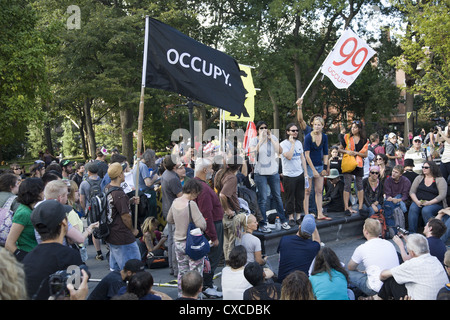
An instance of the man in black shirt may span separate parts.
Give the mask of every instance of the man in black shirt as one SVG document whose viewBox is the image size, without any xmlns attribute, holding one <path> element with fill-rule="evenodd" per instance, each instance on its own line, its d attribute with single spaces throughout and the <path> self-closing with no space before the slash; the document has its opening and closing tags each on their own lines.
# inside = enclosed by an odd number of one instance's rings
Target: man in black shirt
<svg viewBox="0 0 450 320">
<path fill-rule="evenodd" d="M 66 271 L 70 266 L 77 267 L 83 264 L 79 252 L 71 247 L 63 245 L 63 240 L 67 233 L 68 227 L 68 221 L 66 215 L 70 210 L 55 200 L 46 200 L 33 210 L 31 217 L 31 222 L 40 235 L 42 242 L 31 251 L 23 260 L 27 290 L 29 298 L 39 300 L 47 300 L 51 294 L 49 286 L 49 276 L 59 271 Z"/>
</svg>

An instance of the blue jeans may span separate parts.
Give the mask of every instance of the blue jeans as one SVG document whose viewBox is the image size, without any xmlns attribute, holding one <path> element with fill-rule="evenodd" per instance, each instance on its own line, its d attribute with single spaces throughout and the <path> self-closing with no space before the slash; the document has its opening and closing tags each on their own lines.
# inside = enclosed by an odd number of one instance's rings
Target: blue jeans
<svg viewBox="0 0 450 320">
<path fill-rule="evenodd" d="M 348 270 L 349 279 L 349 283 L 354 286 L 361 290 L 362 292 L 368 296 L 372 296 L 378 293 L 367 286 L 367 274 L 359 271 L 352 271 Z"/>
<path fill-rule="evenodd" d="M 254 179 L 258 190 L 258 194 L 257 196 L 260 209 L 263 216 L 263 221 L 264 225 L 267 221 L 266 210 L 270 206 L 270 202 L 268 196 L 270 193 L 275 204 L 275 209 L 277 210 L 280 220 L 282 223 L 286 222 L 286 219 L 283 205 L 281 197 L 280 178 L 279 174 L 277 173 L 273 175 L 261 175 L 255 172 Z"/>
<path fill-rule="evenodd" d="M 368 210 L 369 216 L 370 217 L 374 214 L 376 213 L 372 207 L 373 206 L 369 206 L 369 207 L 364 204 L 363 205 L 363 209 Z M 376 207 L 378 208 L 378 213 L 379 211 L 382 207 L 379 203 Z"/>
<path fill-rule="evenodd" d="M 141 256 L 140 254 L 139 247 L 136 241 L 132 243 L 124 245 L 115 245 L 109 244 L 110 250 L 110 257 L 109 262 L 111 271 L 121 271 L 128 260 L 132 259 L 136 259 L 141 260 Z"/>
<path fill-rule="evenodd" d="M 410 207 L 409 211 L 408 216 L 409 231 L 412 233 L 416 233 L 417 231 L 420 214 L 421 215 L 425 225 L 427 223 L 429 219 L 437 215 L 438 211 L 443 208 L 442 205 L 436 204 L 420 207 L 418 207 L 416 203 L 413 202 Z"/>
<path fill-rule="evenodd" d="M 444 234 L 440 239 L 445 243 L 446 243 L 450 235 L 450 216 L 448 215 L 444 215 L 442 218 L 442 220 L 445 224 L 447 228 L 446 232 Z"/>
</svg>

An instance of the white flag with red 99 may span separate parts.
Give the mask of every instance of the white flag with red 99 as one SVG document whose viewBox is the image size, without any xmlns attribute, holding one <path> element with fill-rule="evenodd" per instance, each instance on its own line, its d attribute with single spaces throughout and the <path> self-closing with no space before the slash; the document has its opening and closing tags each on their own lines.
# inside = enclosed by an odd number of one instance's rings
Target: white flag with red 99
<svg viewBox="0 0 450 320">
<path fill-rule="evenodd" d="M 365 65 L 376 52 L 361 39 L 351 30 L 347 29 L 341 36 L 332 51 L 322 65 L 321 72 L 329 78 L 337 88 L 342 89 L 347 88 L 351 85 L 361 72 Z"/>
</svg>

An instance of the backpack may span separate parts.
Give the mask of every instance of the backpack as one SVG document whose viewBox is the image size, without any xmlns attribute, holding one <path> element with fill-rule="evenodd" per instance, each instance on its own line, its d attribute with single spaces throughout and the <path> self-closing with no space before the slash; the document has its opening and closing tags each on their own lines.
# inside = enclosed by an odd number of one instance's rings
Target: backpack
<svg viewBox="0 0 450 320">
<path fill-rule="evenodd" d="M 93 234 L 95 238 L 100 239 L 105 239 L 109 236 L 110 232 L 109 224 L 111 223 L 108 218 L 108 214 L 110 210 L 109 204 L 112 200 L 112 196 L 108 198 L 113 191 L 120 190 L 120 187 L 112 187 L 106 191 L 108 193 L 101 192 L 98 194 L 93 196 L 90 201 L 89 218 L 91 223 L 99 222 L 99 227 L 93 230 Z"/>
<path fill-rule="evenodd" d="M 397 234 L 397 227 L 399 227 L 405 229 L 405 217 L 402 209 L 398 206 L 394 208 L 392 217 L 391 219 L 387 219 L 387 223 L 388 227 L 389 235 L 391 238 L 395 235 Z"/>
<path fill-rule="evenodd" d="M 18 196 L 10 196 L 1 209 L 0 207 L 0 244 L 1 246 L 5 246 L 6 240 L 10 231 L 12 224 L 12 220 L 14 212 L 11 209 L 12 204 L 16 198 Z"/>
<path fill-rule="evenodd" d="M 388 239 L 389 238 L 389 234 L 387 226 L 385 217 L 384 216 L 383 211 L 381 208 L 379 211 L 370 216 L 370 218 L 375 219 L 379 221 L 381 225 L 381 229 L 380 238 L 384 239 Z"/>
</svg>

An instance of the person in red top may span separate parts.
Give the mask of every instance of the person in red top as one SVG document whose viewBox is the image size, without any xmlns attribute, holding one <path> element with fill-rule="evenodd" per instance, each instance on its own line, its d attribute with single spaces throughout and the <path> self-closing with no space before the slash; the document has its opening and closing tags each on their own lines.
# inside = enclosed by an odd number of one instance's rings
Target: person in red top
<svg viewBox="0 0 450 320">
<path fill-rule="evenodd" d="M 213 174 L 212 161 L 206 158 L 198 158 L 195 164 L 195 179 L 201 182 L 202 186 L 202 190 L 195 200 L 206 221 L 207 225 L 205 232 L 212 244 L 208 257 L 211 265 L 211 272 L 203 274 L 203 293 L 208 297 L 222 297 L 222 293 L 218 291 L 213 284 L 213 279 L 214 271 L 217 267 L 220 261 L 221 255 L 223 251 L 223 222 L 224 212 L 218 196 L 207 182 L 211 179 Z"/>
</svg>

